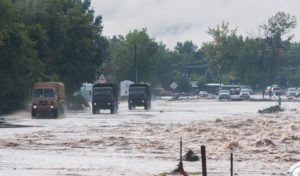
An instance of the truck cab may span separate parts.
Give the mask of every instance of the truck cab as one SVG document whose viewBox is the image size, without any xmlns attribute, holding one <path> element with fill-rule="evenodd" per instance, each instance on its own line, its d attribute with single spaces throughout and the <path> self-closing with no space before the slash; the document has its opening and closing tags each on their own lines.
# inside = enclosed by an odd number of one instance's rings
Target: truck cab
<svg viewBox="0 0 300 176">
<path fill-rule="evenodd" d="M 59 114 L 63 114 L 64 112 L 64 97 L 65 95 L 64 84 L 60 82 L 38 82 L 33 85 L 32 99 L 31 112 L 32 118 L 43 115 L 52 115 L 57 118 Z"/>
<path fill-rule="evenodd" d="M 151 88 L 150 84 L 131 84 L 129 87 L 128 105 L 129 110 L 131 110 L 136 107 L 139 106 L 143 106 L 145 110 L 146 109 L 150 109 L 151 107 Z"/>
<path fill-rule="evenodd" d="M 95 84 L 93 85 L 92 96 L 92 113 L 95 114 L 99 113 L 102 108 L 102 110 L 109 109 L 111 113 L 112 115 L 118 111 L 118 99 L 119 95 L 118 90 L 118 86 L 114 84 Z"/>
</svg>

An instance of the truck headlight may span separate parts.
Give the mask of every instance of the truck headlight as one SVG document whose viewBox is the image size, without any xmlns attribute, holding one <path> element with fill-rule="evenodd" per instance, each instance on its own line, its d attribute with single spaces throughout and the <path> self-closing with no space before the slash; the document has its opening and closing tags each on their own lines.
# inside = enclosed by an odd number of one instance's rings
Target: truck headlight
<svg viewBox="0 0 300 176">
<path fill-rule="evenodd" d="M 35 105 L 32 107 L 35 109 L 38 107 Z"/>
<path fill-rule="evenodd" d="M 50 108 L 53 109 L 53 105 L 51 105 Z"/>
<path fill-rule="evenodd" d="M 96 105 L 96 102 L 93 104 Z"/>
<path fill-rule="evenodd" d="M 110 105 L 110 102 L 108 102 L 108 105 Z"/>
</svg>

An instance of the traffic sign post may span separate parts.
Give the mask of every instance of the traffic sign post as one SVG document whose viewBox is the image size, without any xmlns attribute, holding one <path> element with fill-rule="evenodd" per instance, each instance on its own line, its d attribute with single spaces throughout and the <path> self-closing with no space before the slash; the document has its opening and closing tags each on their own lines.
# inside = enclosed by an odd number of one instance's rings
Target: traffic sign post
<svg viewBox="0 0 300 176">
<path fill-rule="evenodd" d="M 172 82 L 170 85 L 170 89 L 171 87 L 174 91 L 178 86 L 176 82 Z"/>
<path fill-rule="evenodd" d="M 97 84 L 105 84 L 107 82 L 105 77 L 102 73 L 101 75 L 96 81 Z"/>
</svg>

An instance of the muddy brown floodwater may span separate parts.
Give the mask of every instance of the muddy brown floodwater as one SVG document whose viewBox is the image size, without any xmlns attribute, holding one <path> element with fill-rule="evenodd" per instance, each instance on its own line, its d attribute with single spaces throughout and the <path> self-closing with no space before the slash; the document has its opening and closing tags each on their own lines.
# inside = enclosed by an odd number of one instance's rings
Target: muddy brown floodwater
<svg viewBox="0 0 300 176">
<path fill-rule="evenodd" d="M 160 100 L 154 100 L 152 110 L 146 111 L 139 109 L 128 111 L 126 102 L 121 102 L 118 114 L 111 115 L 108 110 L 93 116 L 90 111 L 80 112 L 69 112 L 61 119 L 31 119 L 30 114 L 24 111 L 3 117 L 8 121 L 0 126 L 1 135 L 0 140 L 0 176 L 29 175 L 118 175 L 167 175 L 177 167 L 179 156 L 179 138 L 183 138 L 183 151 L 190 149 L 200 156 L 200 145 L 206 145 L 208 171 L 208 175 L 230 175 L 229 170 L 230 164 L 229 160 L 230 148 L 234 148 L 234 169 L 235 175 L 283 175 L 293 163 L 300 160 L 300 115 L 299 102 L 283 102 L 284 112 L 272 114 L 258 114 L 257 110 L 275 105 L 275 102 L 221 102 L 214 100 L 187 99 L 178 101 Z M 201 161 L 194 162 L 184 162 L 184 169 L 191 175 L 201 175 Z"/>
</svg>

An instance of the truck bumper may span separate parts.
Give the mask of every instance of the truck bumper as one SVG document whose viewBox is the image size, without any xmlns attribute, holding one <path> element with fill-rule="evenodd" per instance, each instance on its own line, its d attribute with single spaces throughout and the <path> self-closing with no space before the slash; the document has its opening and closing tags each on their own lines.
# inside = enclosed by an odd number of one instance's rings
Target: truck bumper
<svg viewBox="0 0 300 176">
<path fill-rule="evenodd" d="M 43 113 L 52 112 L 57 110 L 57 106 L 48 105 L 46 106 L 42 106 L 34 105 L 33 107 L 32 105 L 32 110 L 34 110 L 38 113 Z"/>
<path fill-rule="evenodd" d="M 110 109 L 113 105 L 113 103 L 109 102 L 100 102 L 102 103 L 97 102 L 99 103 L 95 102 L 93 104 L 93 108 L 96 109 L 100 110 L 101 109 Z"/>
</svg>

